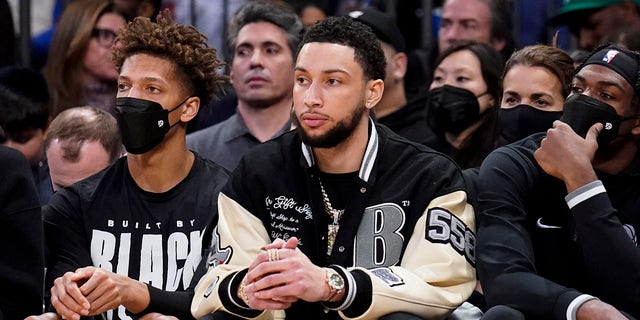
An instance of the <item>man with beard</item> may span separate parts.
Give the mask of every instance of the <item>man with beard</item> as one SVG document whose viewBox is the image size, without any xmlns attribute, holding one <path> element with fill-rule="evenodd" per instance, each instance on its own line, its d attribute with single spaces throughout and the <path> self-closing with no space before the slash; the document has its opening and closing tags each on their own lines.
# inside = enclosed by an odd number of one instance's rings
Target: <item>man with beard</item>
<svg viewBox="0 0 640 320">
<path fill-rule="evenodd" d="M 253 147 L 290 130 L 289 112 L 292 104 L 293 70 L 293 55 L 302 36 L 304 26 L 293 10 L 265 1 L 252 1 L 241 7 L 231 21 L 229 42 L 233 55 L 230 71 L 230 79 L 238 98 L 237 112 L 225 121 L 205 129 L 194 132 L 187 137 L 189 147 L 204 157 L 212 160 L 230 170 L 234 169 L 243 155 Z"/>
<path fill-rule="evenodd" d="M 480 223 L 478 233 L 478 269 L 488 306 L 509 305 L 490 309 L 485 317 L 489 319 L 626 319 L 620 311 L 640 317 L 640 256 L 636 233 L 640 226 L 640 154 L 637 149 L 640 138 L 639 68 L 640 57 L 639 53 L 611 47 L 598 48 L 579 68 L 571 84 L 572 93 L 565 102 L 562 121 L 555 121 L 552 129 L 494 151 L 482 164 L 478 180 L 479 188 Z"/>
<path fill-rule="evenodd" d="M 288 319 L 338 319 L 342 317 L 372 319 L 391 314 L 400 318 L 414 317 L 443 318 L 469 297 L 475 286 L 474 249 L 474 209 L 468 202 L 463 177 L 458 167 L 448 158 L 423 146 L 409 142 L 371 119 L 371 111 L 380 100 L 384 89 L 385 64 L 384 53 L 370 27 L 350 17 L 334 17 L 317 23 L 305 35 L 296 61 L 292 116 L 297 129 L 254 148 L 244 156 L 219 196 L 220 215 L 209 259 L 209 271 L 198 284 L 191 309 L 195 317 L 214 312 L 231 314 L 238 317 L 278 318 L 285 314 Z"/>
</svg>

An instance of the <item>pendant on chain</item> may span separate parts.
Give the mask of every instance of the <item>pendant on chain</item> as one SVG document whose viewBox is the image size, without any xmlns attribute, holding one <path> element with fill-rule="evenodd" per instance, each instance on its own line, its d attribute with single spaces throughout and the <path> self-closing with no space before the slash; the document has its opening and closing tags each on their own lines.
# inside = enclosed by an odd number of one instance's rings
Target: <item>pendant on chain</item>
<svg viewBox="0 0 640 320">
<path fill-rule="evenodd" d="M 340 219 L 344 213 L 344 210 L 340 210 L 334 209 L 325 190 L 321 181 L 319 179 L 319 182 L 323 198 L 323 203 L 325 207 L 325 210 L 332 219 L 332 223 L 328 225 L 327 244 L 327 255 L 330 256 L 340 227 L 339 222 Z"/>
<path fill-rule="evenodd" d="M 333 209 L 331 214 L 330 215 L 333 219 L 332 223 L 328 225 L 328 234 L 327 255 L 329 255 L 330 257 L 340 225 L 339 224 L 339 220 L 342 215 L 344 212 L 344 210 L 339 210 Z"/>
</svg>

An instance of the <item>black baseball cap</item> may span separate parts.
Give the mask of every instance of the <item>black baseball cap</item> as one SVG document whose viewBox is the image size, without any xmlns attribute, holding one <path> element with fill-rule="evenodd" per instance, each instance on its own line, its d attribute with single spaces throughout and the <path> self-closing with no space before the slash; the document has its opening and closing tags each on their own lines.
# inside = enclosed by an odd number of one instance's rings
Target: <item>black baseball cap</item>
<svg viewBox="0 0 640 320">
<path fill-rule="evenodd" d="M 397 52 L 404 52 L 406 48 L 405 45 L 405 39 L 397 26 L 394 18 L 390 15 L 371 8 L 362 9 L 350 12 L 348 15 L 355 19 L 364 23 L 372 28 L 378 39 L 391 45 Z"/>
</svg>

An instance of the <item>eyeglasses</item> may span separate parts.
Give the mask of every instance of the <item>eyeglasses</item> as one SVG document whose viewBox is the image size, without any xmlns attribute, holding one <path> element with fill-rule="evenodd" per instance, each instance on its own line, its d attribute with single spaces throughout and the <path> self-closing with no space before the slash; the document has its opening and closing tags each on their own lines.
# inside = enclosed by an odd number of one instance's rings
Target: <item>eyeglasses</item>
<svg viewBox="0 0 640 320">
<path fill-rule="evenodd" d="M 98 43 L 102 46 L 107 47 L 111 47 L 114 43 L 115 39 L 118 35 L 112 30 L 108 29 L 94 28 L 92 31 L 91 36 L 97 39 Z"/>
</svg>

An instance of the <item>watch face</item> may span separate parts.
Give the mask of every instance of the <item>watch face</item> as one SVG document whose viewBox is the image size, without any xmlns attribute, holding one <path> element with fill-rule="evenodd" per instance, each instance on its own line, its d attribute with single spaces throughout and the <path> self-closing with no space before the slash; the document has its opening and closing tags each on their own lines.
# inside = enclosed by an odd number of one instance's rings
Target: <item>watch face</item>
<svg viewBox="0 0 640 320">
<path fill-rule="evenodd" d="M 338 290 L 345 288 L 344 287 L 344 282 L 342 278 L 339 274 L 335 273 L 334 273 L 330 275 L 329 280 L 329 284 L 334 288 Z"/>
</svg>

